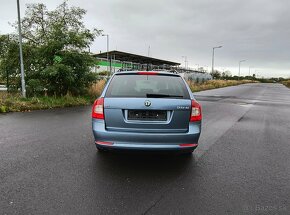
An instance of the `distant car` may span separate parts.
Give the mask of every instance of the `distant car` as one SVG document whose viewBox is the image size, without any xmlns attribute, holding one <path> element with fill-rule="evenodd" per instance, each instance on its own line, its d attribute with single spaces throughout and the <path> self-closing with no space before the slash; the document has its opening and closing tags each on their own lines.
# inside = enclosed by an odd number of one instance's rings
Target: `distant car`
<svg viewBox="0 0 290 215">
<path fill-rule="evenodd" d="M 177 74 L 168 72 L 144 71 L 133 71 L 129 72 L 119 72 L 114 74 L 109 80 L 100 97 L 94 103 L 92 111 L 92 126 L 96 147 L 100 150 L 120 149 L 139 150 L 171 150 L 191 153 L 198 145 L 201 129 L 202 114 L 200 105 L 195 99 L 190 89 L 184 79 Z"/>
</svg>

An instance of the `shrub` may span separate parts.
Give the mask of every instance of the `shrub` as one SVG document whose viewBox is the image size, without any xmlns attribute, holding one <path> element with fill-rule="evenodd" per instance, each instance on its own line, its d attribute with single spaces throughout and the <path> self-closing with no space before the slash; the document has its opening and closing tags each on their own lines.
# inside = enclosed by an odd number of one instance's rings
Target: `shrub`
<svg viewBox="0 0 290 215">
<path fill-rule="evenodd" d="M 286 80 L 288 81 L 284 81 L 281 83 L 288 87 L 290 88 L 290 80 Z"/>
<path fill-rule="evenodd" d="M 90 96 L 95 98 L 101 95 L 102 92 L 105 86 L 106 82 L 106 80 L 101 80 L 99 81 L 94 84 L 89 88 L 89 92 L 88 92 Z"/>
<path fill-rule="evenodd" d="M 7 110 L 7 107 L 2 105 L 1 107 L 0 105 L 0 113 L 6 113 L 7 112 L 6 108 Z"/>
</svg>

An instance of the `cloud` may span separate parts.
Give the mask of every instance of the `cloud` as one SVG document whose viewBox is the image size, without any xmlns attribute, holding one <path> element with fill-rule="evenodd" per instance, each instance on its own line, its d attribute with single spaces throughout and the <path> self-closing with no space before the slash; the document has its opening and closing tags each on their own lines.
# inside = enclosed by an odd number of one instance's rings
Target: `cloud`
<svg viewBox="0 0 290 215">
<path fill-rule="evenodd" d="M 288 11 L 290 7 L 290 2 L 286 0 L 247 0 L 243 1 L 225 0 L 186 0 L 180 1 L 174 0 L 136 0 L 132 1 L 124 0 L 85 0 L 81 1 L 75 0 L 69 0 L 70 4 L 85 8 L 88 12 L 85 21 L 88 26 L 99 28 L 110 34 L 110 48 L 127 51 L 146 55 L 149 44 L 151 48 L 152 57 L 163 58 L 181 62 L 181 55 L 187 55 L 191 66 L 197 64 L 210 66 L 212 46 L 223 45 L 223 48 L 217 51 L 216 60 L 216 66 L 220 68 L 232 68 L 236 73 L 238 61 L 242 59 L 248 59 L 243 65 L 259 68 L 264 76 L 279 75 L 290 76 L 290 26 L 289 22 L 290 18 Z M 15 15 L 6 11 L 14 12 L 10 2 L 0 9 L 1 27 L 4 20 L 11 21 Z M 106 50 L 105 38 L 98 38 L 91 49 L 97 52 Z M 57 5 L 61 1 L 51 0 L 48 5 L 50 9 Z M 25 3 L 37 1 L 21 1 Z"/>
</svg>

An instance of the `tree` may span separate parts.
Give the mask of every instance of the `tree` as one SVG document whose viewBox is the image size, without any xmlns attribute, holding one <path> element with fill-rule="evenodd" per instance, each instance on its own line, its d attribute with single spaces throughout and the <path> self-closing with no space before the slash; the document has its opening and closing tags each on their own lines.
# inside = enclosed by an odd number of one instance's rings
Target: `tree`
<svg viewBox="0 0 290 215">
<path fill-rule="evenodd" d="M 221 74 L 218 70 L 214 70 L 214 71 L 210 73 L 212 75 L 213 79 L 220 79 L 221 78 Z"/>
<path fill-rule="evenodd" d="M 232 75 L 230 71 L 229 70 L 225 70 L 227 71 L 222 72 L 221 77 L 224 79 L 229 79 Z"/>
<path fill-rule="evenodd" d="M 19 53 L 18 48 L 19 48 L 16 35 L 12 35 L 8 34 L 6 35 L 0 35 L 0 76 L 2 80 L 6 82 L 9 88 L 10 89 L 14 87 L 15 89 L 17 85 L 20 85 L 20 75 L 18 72 L 20 67 L 19 60 Z"/>
<path fill-rule="evenodd" d="M 85 27 L 83 20 L 86 11 L 78 7 L 69 7 L 66 0 L 54 10 L 49 11 L 44 4 L 29 4 L 22 22 L 24 63 L 26 75 L 27 90 L 34 93 L 47 89 L 48 94 L 61 95 L 69 93 L 76 95 L 85 93 L 86 89 L 92 82 L 96 80 L 96 74 L 92 72 L 90 68 L 94 65 L 95 60 L 87 50 L 96 37 L 100 35 L 102 31 L 96 29 L 90 30 Z M 17 46 L 17 36 L 7 42 L 0 45 L 0 47 L 11 46 L 11 53 L 1 56 L 0 67 L 2 75 L 5 73 L 3 68 L 9 66 L 9 71 L 12 76 L 19 76 L 19 59 L 17 47 L 14 47 L 15 43 Z M 16 24 L 13 25 L 17 28 Z"/>
</svg>

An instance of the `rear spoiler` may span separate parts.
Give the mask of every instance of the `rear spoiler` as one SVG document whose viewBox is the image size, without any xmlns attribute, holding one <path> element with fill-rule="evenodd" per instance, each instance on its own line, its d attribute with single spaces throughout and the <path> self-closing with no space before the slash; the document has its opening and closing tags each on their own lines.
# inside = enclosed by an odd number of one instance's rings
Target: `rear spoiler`
<svg viewBox="0 0 290 215">
<path fill-rule="evenodd" d="M 178 72 L 174 72 L 162 71 L 163 72 L 155 71 L 133 71 L 135 72 L 129 71 L 124 71 L 122 72 L 118 72 L 114 74 L 117 75 L 137 75 L 135 74 L 140 75 L 153 75 L 170 76 L 174 76 L 179 77 L 181 76 L 176 73 Z"/>
</svg>

